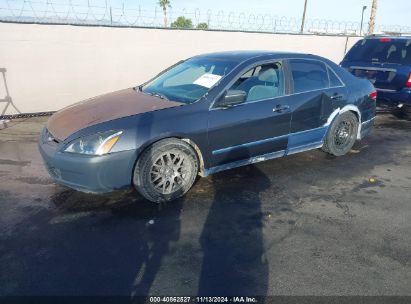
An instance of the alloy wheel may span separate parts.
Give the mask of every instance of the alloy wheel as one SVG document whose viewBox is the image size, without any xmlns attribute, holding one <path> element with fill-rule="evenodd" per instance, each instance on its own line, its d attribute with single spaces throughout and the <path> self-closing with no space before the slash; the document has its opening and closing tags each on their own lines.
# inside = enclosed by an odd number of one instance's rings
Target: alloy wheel
<svg viewBox="0 0 411 304">
<path fill-rule="evenodd" d="M 159 193 L 164 194 L 170 194 L 180 189 L 186 182 L 186 178 L 190 171 L 190 167 L 189 163 L 185 160 L 185 155 L 181 153 L 163 153 L 155 160 L 150 171 L 150 181 L 152 185 Z"/>
</svg>

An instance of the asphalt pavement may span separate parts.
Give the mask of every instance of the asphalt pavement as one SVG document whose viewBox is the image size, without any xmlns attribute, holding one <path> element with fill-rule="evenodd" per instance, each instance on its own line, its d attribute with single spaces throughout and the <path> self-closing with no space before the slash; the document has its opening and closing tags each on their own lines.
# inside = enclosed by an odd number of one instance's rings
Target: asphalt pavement
<svg viewBox="0 0 411 304">
<path fill-rule="evenodd" d="M 16 120 L 0 126 L 0 295 L 245 295 L 411 295 L 411 121 L 401 120 L 387 114 L 378 117 L 375 128 L 369 137 L 357 143 L 347 156 L 335 157 L 316 150 L 222 172 L 199 180 L 185 197 L 175 202 L 159 205 L 144 201 L 134 190 L 106 195 L 83 194 L 55 184 L 47 174 L 37 148 L 37 137 L 47 118 L 33 118 Z"/>
</svg>

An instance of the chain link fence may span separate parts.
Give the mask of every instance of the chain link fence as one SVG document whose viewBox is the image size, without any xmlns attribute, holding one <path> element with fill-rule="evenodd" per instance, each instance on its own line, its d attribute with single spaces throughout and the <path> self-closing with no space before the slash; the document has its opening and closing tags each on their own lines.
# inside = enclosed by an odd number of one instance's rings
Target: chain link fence
<svg viewBox="0 0 411 304">
<path fill-rule="evenodd" d="M 131 6 L 134 2 L 124 2 L 119 6 L 114 6 L 103 0 L 98 2 L 91 0 L 86 1 L 74 0 L 0 0 L 0 21 L 7 22 L 16 22 L 50 24 L 102 25 L 106 26 L 163 28 L 168 27 L 219 30 L 279 33 L 300 33 L 301 19 L 274 15 L 267 12 L 263 14 L 256 13 L 230 12 L 219 10 L 181 9 L 168 8 L 166 12 L 166 21 L 162 8 L 158 6 L 151 9 L 143 8 L 139 6 Z M 304 26 L 304 34 L 352 35 L 358 35 L 367 33 L 367 25 L 365 21 L 362 30 L 360 22 L 340 21 L 321 19 L 307 19 Z M 383 25 L 376 25 L 376 32 L 383 33 L 411 33 L 411 27 L 396 25 L 387 26 Z M 175 21 L 181 16 L 192 21 L 182 25 L 181 23 Z"/>
</svg>

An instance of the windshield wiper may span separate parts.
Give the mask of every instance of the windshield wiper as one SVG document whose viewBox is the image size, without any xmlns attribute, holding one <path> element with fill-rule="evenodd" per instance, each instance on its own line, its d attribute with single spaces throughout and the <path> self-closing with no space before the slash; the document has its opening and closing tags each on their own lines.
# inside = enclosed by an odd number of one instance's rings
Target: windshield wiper
<svg viewBox="0 0 411 304">
<path fill-rule="evenodd" d="M 165 100 L 169 100 L 165 95 L 155 92 L 148 92 L 146 93 L 152 96 L 158 97 Z"/>
<path fill-rule="evenodd" d="M 142 86 L 144 85 L 140 85 L 132 88 L 134 89 L 132 90 L 142 92 Z"/>
<path fill-rule="evenodd" d="M 134 90 L 139 90 L 137 91 L 142 92 L 148 95 L 158 97 L 165 100 L 169 100 L 166 96 L 160 93 L 154 92 L 149 92 L 143 91 L 142 87 L 144 86 L 142 85 L 138 85 L 140 86 L 134 87 Z"/>
</svg>

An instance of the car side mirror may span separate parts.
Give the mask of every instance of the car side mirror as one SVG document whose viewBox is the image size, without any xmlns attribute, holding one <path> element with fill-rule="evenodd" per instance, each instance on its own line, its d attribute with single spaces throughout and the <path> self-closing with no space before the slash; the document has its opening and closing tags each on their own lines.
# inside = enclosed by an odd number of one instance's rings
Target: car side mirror
<svg viewBox="0 0 411 304">
<path fill-rule="evenodd" d="M 218 104 L 218 107 L 228 108 L 242 103 L 246 100 L 246 96 L 247 96 L 246 92 L 241 90 L 228 90 L 222 99 Z"/>
</svg>

